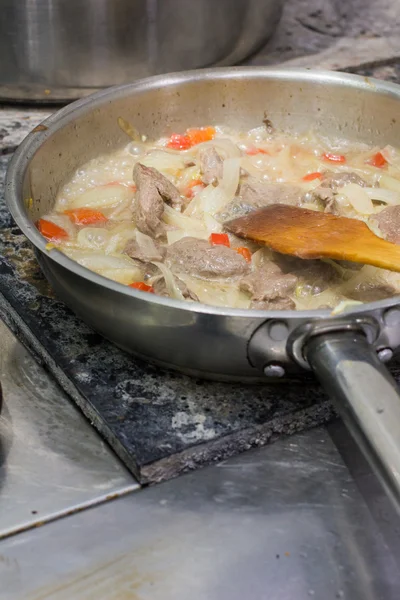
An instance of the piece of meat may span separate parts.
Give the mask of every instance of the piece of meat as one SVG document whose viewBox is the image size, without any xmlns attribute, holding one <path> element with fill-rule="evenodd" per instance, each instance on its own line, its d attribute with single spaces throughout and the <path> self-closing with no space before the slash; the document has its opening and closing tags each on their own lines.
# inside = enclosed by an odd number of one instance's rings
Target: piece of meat
<svg viewBox="0 0 400 600">
<path fill-rule="evenodd" d="M 253 177 L 249 177 L 240 185 L 239 194 L 216 215 L 216 219 L 221 223 L 243 216 L 254 210 L 273 204 L 278 204 L 301 205 L 303 192 L 299 187 L 287 184 L 272 183 L 258 180 Z"/>
<path fill-rule="evenodd" d="M 254 208 L 261 208 L 268 205 L 275 204 L 281 204 L 298 205 L 301 203 L 302 191 L 299 187 L 289 184 L 274 183 L 258 180 L 254 177 L 250 177 L 240 186 L 239 195 L 242 202 L 246 205 L 252 206 Z"/>
<path fill-rule="evenodd" d="M 325 171 L 321 180 L 321 187 L 328 188 L 334 191 L 350 183 L 354 183 L 363 187 L 367 187 L 368 183 L 360 177 L 360 176 L 353 172 L 337 172 Z"/>
<path fill-rule="evenodd" d="M 400 205 L 395 206 L 389 206 L 369 219 L 376 224 L 386 240 L 400 245 Z"/>
<path fill-rule="evenodd" d="M 210 147 L 204 149 L 200 151 L 199 155 L 200 163 L 200 169 L 202 173 L 202 181 L 207 185 L 212 184 L 219 181 L 222 177 L 223 171 L 223 162 L 221 158 L 217 152 L 214 147 Z"/>
<path fill-rule="evenodd" d="M 164 235 L 165 231 L 165 227 L 161 220 L 164 209 L 164 200 L 174 208 L 181 208 L 182 202 L 179 192 L 171 182 L 154 168 L 145 166 L 140 163 L 136 163 L 133 170 L 133 179 L 137 187 L 137 192 L 134 211 L 135 213 L 137 227 L 141 232 L 153 237 L 158 238 Z"/>
<path fill-rule="evenodd" d="M 260 301 L 255 301 L 251 302 L 250 308 L 257 310 L 294 310 L 296 307 L 295 303 L 292 299 L 288 297 L 282 298 L 279 297 L 272 300 Z"/>
<path fill-rule="evenodd" d="M 157 242 L 155 240 L 151 240 L 152 244 L 141 245 L 140 246 L 136 240 L 129 240 L 126 245 L 124 249 L 124 254 L 126 254 L 132 258 L 145 262 L 151 261 L 155 261 L 162 262 L 165 256 L 166 249 Z"/>
<path fill-rule="evenodd" d="M 373 302 L 392 297 L 399 294 L 399 289 L 389 281 L 381 280 L 367 280 L 358 285 L 354 288 L 349 288 L 345 294 L 351 299 L 363 302 Z"/>
<path fill-rule="evenodd" d="M 277 264 L 271 261 L 264 260 L 261 265 L 240 281 L 240 289 L 250 294 L 252 301 L 252 307 L 255 307 L 272 309 L 272 303 L 275 307 L 281 305 L 285 309 L 291 308 L 295 303 L 287 296 L 295 290 L 297 282 L 297 277 L 292 274 L 283 272 Z"/>
<path fill-rule="evenodd" d="M 180 279 L 176 276 L 174 276 L 175 281 L 182 294 L 185 299 L 190 299 L 194 301 L 199 301 L 199 299 L 195 293 L 191 291 L 185 283 Z M 169 297 L 164 278 L 163 276 L 159 276 L 153 280 L 152 285 L 155 292 L 158 295 L 166 297 Z"/>
<path fill-rule="evenodd" d="M 311 295 L 316 295 L 327 289 L 327 288 L 341 279 L 340 273 L 331 264 L 318 260 L 305 260 L 295 257 L 280 255 L 276 259 L 283 272 L 289 272 L 295 275 L 303 285 L 309 286 Z"/>
<path fill-rule="evenodd" d="M 206 240 L 190 237 L 185 237 L 168 246 L 165 262 L 171 269 L 175 273 L 186 273 L 198 277 L 207 279 L 239 277 L 245 274 L 250 267 L 244 257 L 231 248 L 221 245 L 212 245 Z"/>
</svg>

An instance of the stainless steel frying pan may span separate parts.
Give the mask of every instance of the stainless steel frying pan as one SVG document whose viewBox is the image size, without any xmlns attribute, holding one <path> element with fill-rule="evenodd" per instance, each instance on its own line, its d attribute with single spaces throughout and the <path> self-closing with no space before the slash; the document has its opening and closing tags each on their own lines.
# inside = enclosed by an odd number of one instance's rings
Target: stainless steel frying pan
<svg viewBox="0 0 400 600">
<path fill-rule="evenodd" d="M 116 123 L 119 115 L 133 123 L 138 130 L 155 137 L 206 123 L 230 124 L 243 130 L 259 125 L 265 112 L 276 127 L 292 132 L 314 130 L 331 138 L 339 137 L 380 145 L 400 143 L 400 86 L 350 75 L 302 70 L 273 70 L 262 68 L 231 68 L 188 72 L 146 79 L 130 85 L 110 89 L 70 105 L 52 116 L 26 138 L 13 157 L 7 176 L 6 191 L 7 202 L 16 222 L 35 247 L 40 265 L 58 295 L 88 324 L 121 347 L 143 358 L 192 375 L 223 380 L 266 381 L 266 377 L 296 377 L 305 369 L 313 371 L 336 403 L 337 408 L 381 477 L 392 498 L 400 505 L 400 400 L 395 382 L 383 365 L 400 345 L 400 305 L 399 297 L 363 305 L 344 316 L 331 317 L 328 311 L 253 311 L 219 308 L 167 299 L 147 294 L 108 280 L 86 269 L 55 250 L 49 251 L 32 222 L 51 208 L 58 188 L 78 166 L 101 153 L 110 152 L 128 142 Z"/>
</svg>

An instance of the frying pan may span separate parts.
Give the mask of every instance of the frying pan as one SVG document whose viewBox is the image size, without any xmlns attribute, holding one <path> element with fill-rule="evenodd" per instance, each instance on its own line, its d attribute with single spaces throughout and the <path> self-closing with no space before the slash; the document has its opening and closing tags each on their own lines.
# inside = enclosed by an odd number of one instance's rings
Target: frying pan
<svg viewBox="0 0 400 600">
<path fill-rule="evenodd" d="M 15 221 L 34 246 L 41 267 L 58 296 L 89 325 L 122 348 L 140 357 L 191 375 L 222 380 L 261 381 L 285 376 L 297 379 L 303 370 L 313 371 L 335 402 L 338 410 L 379 475 L 396 505 L 400 505 L 400 400 L 395 381 L 383 365 L 400 345 L 400 306 L 399 297 L 361 305 L 351 311 L 334 317 L 326 310 L 300 311 L 255 311 L 213 307 L 195 303 L 186 303 L 141 292 L 106 279 L 77 264 L 56 250 L 46 250 L 46 243 L 32 223 L 51 209 L 58 189 L 82 163 L 103 153 L 111 152 L 128 142 L 116 122 L 120 115 L 141 131 L 154 138 L 204 124 L 229 124 L 241 130 L 259 126 L 266 113 L 276 128 L 299 133 L 312 129 L 332 140 L 339 138 L 379 145 L 397 144 L 400 138 L 400 87 L 390 83 L 344 74 L 303 70 L 277 70 L 265 68 L 229 68 L 186 72 L 142 80 L 133 84 L 109 89 L 69 105 L 53 115 L 26 138 L 14 155 L 7 174 L 6 199 Z"/>
</svg>

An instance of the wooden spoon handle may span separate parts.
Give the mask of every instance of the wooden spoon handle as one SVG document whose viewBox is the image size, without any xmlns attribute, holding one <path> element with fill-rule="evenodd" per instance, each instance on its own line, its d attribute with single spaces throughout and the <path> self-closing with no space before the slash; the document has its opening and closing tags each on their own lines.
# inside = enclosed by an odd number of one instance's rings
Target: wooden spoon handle
<svg viewBox="0 0 400 600">
<path fill-rule="evenodd" d="M 342 253 L 339 249 L 330 249 L 329 256 L 342 260 L 347 260 L 359 263 L 363 263 L 393 271 L 400 272 L 400 246 L 371 235 L 370 239 L 361 241 L 357 244 L 354 244 L 355 248 L 347 249 L 346 247 Z M 332 256 L 332 254 L 337 254 L 337 256 Z"/>
</svg>

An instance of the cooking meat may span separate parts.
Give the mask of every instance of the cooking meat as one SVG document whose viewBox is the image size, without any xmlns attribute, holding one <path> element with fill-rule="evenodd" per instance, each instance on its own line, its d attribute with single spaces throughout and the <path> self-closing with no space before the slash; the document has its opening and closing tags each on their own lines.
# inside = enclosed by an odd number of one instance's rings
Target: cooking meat
<svg viewBox="0 0 400 600">
<path fill-rule="evenodd" d="M 137 228 L 142 232 L 153 237 L 158 238 L 162 236 L 165 232 L 165 227 L 161 220 L 164 209 L 164 200 L 174 208 L 181 208 L 182 202 L 179 192 L 171 182 L 154 168 L 145 166 L 140 163 L 136 163 L 133 172 L 133 179 L 137 186 L 137 191 L 135 211 Z"/>
<path fill-rule="evenodd" d="M 351 183 L 354 183 L 363 187 L 367 187 L 368 183 L 355 173 L 353 172 L 330 172 L 328 171 L 323 174 L 321 181 L 321 187 L 329 188 L 335 191 L 339 188 L 343 187 Z"/>
<path fill-rule="evenodd" d="M 185 283 L 180 279 L 176 276 L 174 276 L 175 281 L 182 294 L 185 299 L 189 299 L 195 301 L 199 301 L 199 299 L 195 293 L 191 291 Z M 160 276 L 153 280 L 152 285 L 155 293 L 161 296 L 169 297 L 169 296 L 165 282 L 164 277 Z"/>
<path fill-rule="evenodd" d="M 399 294 L 400 290 L 396 285 L 388 280 L 383 278 L 375 280 L 367 280 L 362 282 L 358 285 L 348 290 L 346 295 L 351 299 L 363 302 L 372 302 L 377 301 Z"/>
<path fill-rule="evenodd" d="M 214 147 L 204 149 L 199 152 L 200 164 L 200 169 L 202 173 L 202 180 L 206 185 L 211 184 L 217 182 L 222 178 L 223 166 L 223 162 L 221 158 L 217 152 Z"/>
<path fill-rule="evenodd" d="M 256 307 L 260 309 L 268 309 L 283 310 L 293 308 L 294 302 L 287 296 L 294 291 L 297 283 L 297 277 L 291 273 L 285 274 L 278 265 L 271 261 L 264 260 L 260 266 L 240 281 L 240 289 L 250 294 L 252 301 L 252 307 Z"/>
<path fill-rule="evenodd" d="M 298 258 L 281 255 L 277 255 L 276 260 L 284 272 L 294 273 L 302 284 L 308 286 L 311 294 L 316 295 L 320 293 L 339 280 L 341 276 L 339 272 L 335 267 L 328 263 L 317 260 L 305 260 Z"/>
<path fill-rule="evenodd" d="M 245 274 L 249 268 L 247 261 L 241 255 L 231 248 L 221 245 L 212 245 L 206 240 L 190 237 L 184 237 L 168 247 L 165 261 L 174 273 L 186 273 L 190 275 L 206 279 L 239 277 Z"/>
<path fill-rule="evenodd" d="M 400 245 L 400 205 L 387 207 L 377 214 L 370 218 L 371 222 L 377 224 L 379 229 L 382 233 L 384 238 L 389 241 Z"/>
<path fill-rule="evenodd" d="M 136 240 L 131 240 L 127 242 L 124 251 L 124 253 L 131 257 L 131 258 L 146 262 L 156 261 L 161 262 L 164 258 L 166 250 L 159 243 L 154 240 L 151 240 L 152 243 L 140 245 Z"/>
<path fill-rule="evenodd" d="M 245 182 L 241 184 L 238 197 L 226 205 L 222 211 L 216 215 L 217 220 L 221 223 L 246 215 L 253 210 L 258 209 L 271 204 L 280 204 L 301 205 L 303 192 L 299 187 L 288 184 L 283 184 L 271 183 L 257 180 L 253 177 L 248 177 Z"/>
<path fill-rule="evenodd" d="M 283 204 L 298 205 L 301 203 L 302 191 L 298 186 L 288 184 L 272 183 L 258 180 L 250 176 L 240 187 L 239 194 L 241 201 L 246 205 L 252 206 L 254 208 L 260 208 L 272 204 Z"/>
</svg>

